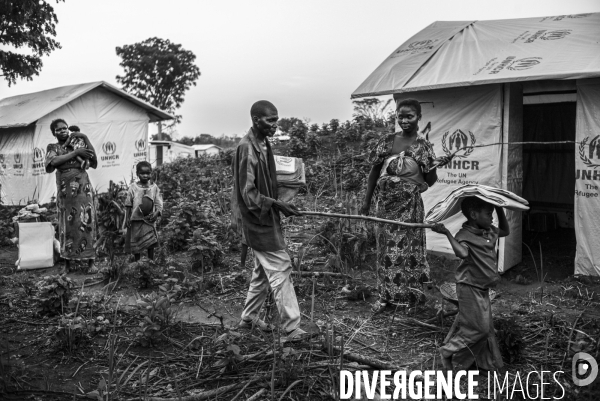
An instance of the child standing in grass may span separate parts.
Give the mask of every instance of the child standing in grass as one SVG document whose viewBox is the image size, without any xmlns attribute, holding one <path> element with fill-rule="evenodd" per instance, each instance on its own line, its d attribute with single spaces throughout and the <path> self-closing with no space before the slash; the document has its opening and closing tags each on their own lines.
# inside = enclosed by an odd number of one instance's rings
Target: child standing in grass
<svg viewBox="0 0 600 401">
<path fill-rule="evenodd" d="M 158 241 L 155 223 L 158 217 L 162 214 L 163 206 L 162 196 L 158 187 L 155 183 L 151 183 L 150 179 L 152 172 L 152 166 L 146 161 L 141 161 L 136 166 L 136 171 L 139 181 L 131 184 L 127 192 L 127 197 L 125 203 L 127 210 L 127 230 L 125 248 L 125 252 L 134 254 L 135 260 L 140 260 L 142 251 L 147 249 L 149 258 L 154 260 L 154 249 Z"/>
<path fill-rule="evenodd" d="M 446 235 L 456 256 L 463 259 L 456 272 L 456 290 L 459 306 L 459 328 L 455 335 L 439 350 L 444 368 L 448 370 L 469 370 L 474 363 L 479 370 L 495 371 L 503 367 L 502 358 L 495 338 L 489 294 L 489 290 L 501 280 L 497 270 L 496 242 L 498 238 L 509 235 L 509 226 L 502 208 L 494 206 L 477 197 L 469 197 L 462 200 L 461 209 L 467 220 L 454 237 L 443 224 L 438 224 L 433 228 L 435 232 Z M 495 208 L 500 223 L 498 227 L 492 225 L 492 215 Z"/>
</svg>

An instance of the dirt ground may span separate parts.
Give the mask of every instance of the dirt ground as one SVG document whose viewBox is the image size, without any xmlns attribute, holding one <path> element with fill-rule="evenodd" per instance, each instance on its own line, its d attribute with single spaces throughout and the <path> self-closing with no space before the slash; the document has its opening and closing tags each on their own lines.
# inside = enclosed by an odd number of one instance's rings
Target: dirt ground
<svg viewBox="0 0 600 401">
<path fill-rule="evenodd" d="M 80 272 L 68 274 L 78 289 L 85 285 L 84 293 L 101 300 L 83 312 L 91 318 L 99 316 L 113 319 L 112 328 L 98 333 L 75 349 L 68 350 L 56 344 L 58 317 L 40 317 L 36 312 L 35 288 L 32 284 L 47 276 L 61 273 L 64 267 L 60 265 L 44 270 L 15 271 L 16 248 L 0 248 L 0 345 L 4 399 L 60 399 L 93 398 L 110 375 L 111 336 L 117 335 L 118 344 L 113 351 L 141 373 L 149 367 L 166 363 L 172 368 L 158 371 L 153 382 L 153 396 L 172 397 L 204 386 L 208 379 L 193 381 L 195 366 L 188 366 L 192 357 L 198 358 L 196 378 L 201 374 L 201 357 L 197 348 L 181 346 L 200 337 L 235 332 L 245 297 L 251 262 L 243 270 L 239 265 L 239 253 L 228 254 L 222 267 L 204 273 L 204 281 L 214 284 L 181 301 L 167 339 L 151 347 L 143 347 L 134 340 L 133 330 L 139 325 L 137 300 L 158 289 L 140 289 L 136 279 L 123 277 L 113 289 L 99 276 L 88 276 Z M 440 367 L 437 351 L 454 319 L 455 306 L 443 299 L 438 287 L 445 282 L 452 282 L 457 261 L 430 255 L 432 283 L 425 287 L 426 302 L 416 306 L 398 306 L 375 316 L 369 311 L 376 294 L 376 279 L 373 270 L 350 271 L 354 279 L 323 276 L 317 278 L 293 276 L 303 316 L 303 329 L 321 334 L 307 345 L 296 347 L 298 351 L 310 353 L 328 340 L 351 351 L 411 370 L 436 369 Z M 494 318 L 519 327 L 516 335 L 522 343 L 518 362 L 505 361 L 509 372 L 529 372 L 534 366 L 566 371 L 565 384 L 570 381 L 570 357 L 574 352 L 567 337 L 598 357 L 600 333 L 600 280 L 573 276 L 574 236 L 568 229 L 551 233 L 526 234 L 523 241 L 531 246 L 538 269 L 540 265 L 538 242 L 542 244 L 545 279 L 542 287 L 531 254 L 524 248 L 523 262 L 502 276 L 493 305 Z M 309 399 L 336 399 L 333 387 L 315 379 L 312 385 L 302 384 Z M 316 246 L 305 253 L 300 268 L 304 271 L 323 271 L 323 249 Z M 597 399 L 594 393 L 600 395 L 600 385 L 597 379 L 594 385 L 580 390 L 569 385 L 567 399 Z M 117 399 L 141 399 L 141 379 L 131 373 L 129 387 L 123 386 Z M 341 289 L 348 283 L 364 286 L 364 293 L 352 301 Z M 240 378 L 226 374 L 209 376 L 214 382 L 224 386 L 234 383 Z M 179 266 L 191 266 L 189 256 L 183 253 L 172 257 L 171 262 Z M 309 235 L 301 228 L 290 234 L 291 242 L 301 242 Z M 202 272 L 187 269 L 183 274 L 189 279 L 200 279 Z M 238 391 L 210 399 L 231 399 Z M 117 371 L 130 374 L 123 363 L 116 367 Z M 240 399 L 246 399 L 257 391 L 248 389 Z M 296 393 L 290 392 L 288 399 L 301 399 Z M 276 319 L 274 308 L 269 308 L 270 319 Z M 314 310 L 312 304 L 313 287 L 315 289 Z M 183 377 L 179 383 L 171 378 Z M 314 379 L 309 373 L 304 380 Z M 148 361 L 143 369 L 140 361 Z"/>
</svg>

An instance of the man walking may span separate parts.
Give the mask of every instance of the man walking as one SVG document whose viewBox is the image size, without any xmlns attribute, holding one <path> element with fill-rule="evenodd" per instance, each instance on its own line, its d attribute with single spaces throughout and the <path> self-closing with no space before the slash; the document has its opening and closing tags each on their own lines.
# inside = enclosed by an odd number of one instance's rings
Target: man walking
<svg viewBox="0 0 600 401">
<path fill-rule="evenodd" d="M 256 326 L 265 331 L 273 330 L 272 326 L 259 319 L 259 313 L 271 286 L 282 324 L 289 341 L 302 338 L 307 333 L 299 328 L 300 318 L 300 311 L 290 275 L 292 269 L 291 260 L 286 251 L 280 224 L 280 212 L 287 216 L 300 214 L 296 207 L 290 204 L 277 200 L 278 196 L 275 160 L 267 138 L 274 135 L 277 128 L 278 112 L 274 105 L 267 101 L 258 101 L 251 108 L 252 127 L 238 145 L 233 163 L 234 185 L 232 196 L 232 206 L 237 207 L 242 218 L 244 234 L 248 246 L 253 250 L 255 267 L 253 272 L 239 328 L 249 328 Z"/>
</svg>

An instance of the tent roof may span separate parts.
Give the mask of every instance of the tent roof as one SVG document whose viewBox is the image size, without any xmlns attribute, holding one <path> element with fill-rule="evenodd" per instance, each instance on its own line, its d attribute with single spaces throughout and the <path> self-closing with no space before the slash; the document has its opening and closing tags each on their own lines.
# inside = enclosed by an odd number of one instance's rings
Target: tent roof
<svg viewBox="0 0 600 401">
<path fill-rule="evenodd" d="M 217 145 L 213 144 L 194 144 L 196 145 L 192 145 L 195 150 L 205 150 L 215 147 L 219 149 L 223 149 Z"/>
<path fill-rule="evenodd" d="M 126 99 L 147 111 L 151 122 L 154 122 L 173 119 L 172 116 L 124 91 L 113 86 L 103 81 L 93 82 L 67 86 L 50 89 L 43 91 L 5 98 L 0 101 L 0 128 L 20 127 L 29 125 L 46 115 L 90 91 L 96 88 L 101 87 L 121 97 Z"/>
<path fill-rule="evenodd" d="M 435 22 L 413 36 L 394 51 L 352 94 L 353 98 L 453 87 L 531 80 L 568 79 L 600 77 L 600 13 L 581 14 L 507 20 Z"/>
<path fill-rule="evenodd" d="M 189 148 L 191 151 L 193 148 L 193 146 L 188 145 L 174 141 L 164 140 L 151 140 L 150 143 L 152 145 L 168 145 L 170 148 L 173 144 L 174 145 L 181 147 Z"/>
</svg>

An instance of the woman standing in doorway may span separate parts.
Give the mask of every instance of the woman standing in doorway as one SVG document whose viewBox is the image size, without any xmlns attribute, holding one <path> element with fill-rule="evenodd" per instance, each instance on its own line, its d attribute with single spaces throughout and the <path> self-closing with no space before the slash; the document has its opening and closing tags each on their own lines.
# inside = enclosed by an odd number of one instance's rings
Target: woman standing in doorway
<svg viewBox="0 0 600 401">
<path fill-rule="evenodd" d="M 397 103 L 396 114 L 400 132 L 386 134 L 368 149 L 368 161 L 372 166 L 368 181 L 366 195 L 361 212 L 365 215 L 369 214 L 372 198 L 374 194 L 377 206 L 377 217 L 411 223 L 422 223 L 424 218 L 424 207 L 421 194 L 437 181 L 436 167 L 449 161 L 449 157 L 443 157 L 436 161 L 432 145 L 427 138 L 418 134 L 418 123 L 421 119 L 421 107 L 418 101 L 413 99 L 407 99 Z M 378 254 L 378 271 L 380 299 L 373 305 L 373 312 L 379 313 L 391 302 L 397 301 L 414 303 L 422 297 L 421 284 L 429 280 L 429 267 L 426 257 L 426 241 L 424 228 L 406 229 L 393 225 L 379 225 L 378 243 L 381 249 Z"/>
<path fill-rule="evenodd" d="M 85 134 L 78 132 L 71 133 L 71 137 L 80 139 L 85 142 L 85 148 L 74 149 L 66 143 L 69 138 L 68 124 L 62 119 L 57 119 L 52 121 L 50 128 L 58 143 L 48 144 L 45 164 L 47 173 L 56 171 L 57 193 L 57 203 L 59 230 L 59 240 L 61 244 L 61 255 L 66 261 L 66 271 L 70 272 L 72 260 L 88 260 L 88 273 L 93 274 L 98 271 L 94 263 L 95 257 L 94 243 L 96 234 L 95 194 L 86 170 L 81 168 L 81 160 L 89 160 L 89 167 L 97 168 L 97 159 L 95 150 Z"/>
</svg>

